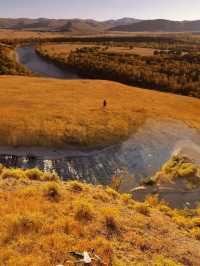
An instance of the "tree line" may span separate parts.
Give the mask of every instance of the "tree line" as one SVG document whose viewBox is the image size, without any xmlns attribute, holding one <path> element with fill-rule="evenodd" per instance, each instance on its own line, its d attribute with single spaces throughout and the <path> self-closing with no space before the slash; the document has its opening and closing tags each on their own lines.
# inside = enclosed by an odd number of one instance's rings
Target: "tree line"
<svg viewBox="0 0 200 266">
<path fill-rule="evenodd" d="M 71 52 L 66 63 L 69 66 L 77 70 L 81 74 L 90 78 L 96 78 L 107 79 L 121 82 L 129 85 L 140 86 L 146 88 L 175 93 L 184 95 L 197 97 L 200 98 L 200 54 L 196 53 L 190 54 L 176 54 L 172 53 L 164 54 L 156 54 L 153 56 L 144 56 L 125 54 L 108 53 L 95 48 L 94 49 L 88 48 L 82 48 Z"/>
<path fill-rule="evenodd" d="M 29 74 L 29 71 L 23 66 L 16 62 L 15 58 L 12 54 L 13 50 L 9 48 L 2 46 L 0 46 L 0 75 L 22 75 Z"/>
</svg>

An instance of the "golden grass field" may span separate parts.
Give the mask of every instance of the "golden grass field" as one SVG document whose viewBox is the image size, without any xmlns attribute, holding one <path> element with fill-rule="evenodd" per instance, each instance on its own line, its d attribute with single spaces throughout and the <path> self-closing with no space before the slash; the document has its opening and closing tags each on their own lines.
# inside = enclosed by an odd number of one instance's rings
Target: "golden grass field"
<svg viewBox="0 0 200 266">
<path fill-rule="evenodd" d="M 76 145 L 96 147 L 108 145 L 121 141 L 129 136 L 136 131 L 138 127 L 144 123 L 145 119 L 149 118 L 160 119 L 175 119 L 183 121 L 189 125 L 200 130 L 200 100 L 198 99 L 131 87 L 116 82 L 95 80 L 70 80 L 66 81 L 62 80 L 28 77 L 0 76 L 0 145 L 25 146 L 63 147 L 71 144 Z M 104 98 L 108 104 L 106 108 L 102 107 Z"/>
<path fill-rule="evenodd" d="M 0 42 L 2 39 L 6 39 L 10 40 L 15 39 L 21 39 L 38 38 L 46 38 L 59 37 L 63 37 L 63 34 L 61 33 L 42 32 L 38 32 L 30 31 L 20 30 L 4 29 L 0 29 Z"/>
<path fill-rule="evenodd" d="M 51 174 L 44 174 L 37 169 L 25 170 L 0 168 L 0 265 L 13 266 L 35 266 L 78 265 L 75 258 L 68 253 L 72 251 L 88 251 L 93 258 L 96 254 L 101 258 L 102 262 L 93 261 L 92 266 L 99 266 L 105 265 L 116 266 L 182 266 L 186 265 L 197 266 L 200 260 L 200 247 L 199 243 L 200 235 L 199 225 L 200 221 L 200 209 L 193 211 L 193 217 L 190 216 L 191 212 L 174 210 L 159 202 L 152 196 L 144 203 L 135 202 L 129 194 L 120 194 L 110 188 L 95 187 L 88 184 L 84 184 L 74 181 L 63 183 L 57 180 L 56 176 Z"/>
<path fill-rule="evenodd" d="M 62 59 L 67 57 L 70 53 L 72 51 L 76 51 L 74 50 L 79 49 L 85 47 L 93 47 L 96 45 L 88 44 L 83 44 L 66 43 L 62 43 L 60 44 L 44 44 L 40 46 L 40 50 L 41 48 L 43 52 L 44 52 L 51 58 L 58 58 Z"/>
<path fill-rule="evenodd" d="M 143 56 L 153 56 L 154 54 L 155 49 L 151 48 L 135 47 L 134 47 L 130 49 L 129 47 L 109 47 L 106 51 L 107 53 L 111 53 L 126 54 L 133 54 Z"/>
<path fill-rule="evenodd" d="M 71 51 L 75 51 L 77 49 L 85 47 L 98 47 L 98 45 L 86 44 L 82 43 L 78 44 L 70 43 L 64 43 L 60 44 L 42 44 L 41 48 L 43 52 L 47 53 L 50 58 L 58 58 L 62 59 L 67 57 L 70 53 Z M 129 47 L 115 46 L 111 46 L 99 45 L 103 51 L 104 47 L 105 48 L 107 49 L 103 52 L 110 53 L 124 54 L 122 53 L 130 54 L 134 54 L 144 56 L 153 56 L 154 54 L 155 49 L 149 48 L 137 47 L 133 47 L 130 49 Z"/>
</svg>

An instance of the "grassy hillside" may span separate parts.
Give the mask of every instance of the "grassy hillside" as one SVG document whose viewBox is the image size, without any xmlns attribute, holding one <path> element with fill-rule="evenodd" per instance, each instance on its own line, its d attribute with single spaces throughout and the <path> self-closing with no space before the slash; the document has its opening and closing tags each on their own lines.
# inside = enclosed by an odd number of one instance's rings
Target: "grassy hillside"
<svg viewBox="0 0 200 266">
<path fill-rule="evenodd" d="M 87 146 L 102 146 L 118 142 L 126 138 L 136 131 L 137 129 L 148 117 L 156 119 L 176 119 L 184 121 L 190 126 L 200 129 L 200 101 L 197 99 L 152 91 L 126 86 L 119 83 L 95 80 L 84 80 L 68 81 L 28 77 L 2 76 L 0 78 L 1 89 L 0 92 L 0 111 L 1 115 L 0 126 L 0 145 L 29 146 L 50 146 L 63 147 L 68 144 Z M 107 102 L 107 107 L 103 109 L 103 104 L 104 98 Z"/>
<path fill-rule="evenodd" d="M 163 203 L 159 203 L 155 198 L 150 198 L 144 203 L 139 203 L 131 199 L 130 195 L 118 193 L 110 188 L 104 188 L 100 186 L 95 187 L 91 185 L 79 183 L 75 181 L 64 183 L 58 181 L 56 176 L 51 174 L 44 174 L 36 169 L 23 171 L 18 169 L 7 169 L 1 167 L 0 178 L 0 265 L 17 266 L 35 265 L 39 266 L 72 265 L 77 265 L 75 258 L 70 255 L 70 251 L 88 251 L 91 257 L 99 256 L 101 260 L 96 259 L 92 265 L 97 266 L 105 265 L 116 266 L 181 266 L 185 265 L 198 266 L 200 259 L 200 232 L 199 228 L 200 220 L 200 210 L 183 211 L 172 210 Z"/>
</svg>

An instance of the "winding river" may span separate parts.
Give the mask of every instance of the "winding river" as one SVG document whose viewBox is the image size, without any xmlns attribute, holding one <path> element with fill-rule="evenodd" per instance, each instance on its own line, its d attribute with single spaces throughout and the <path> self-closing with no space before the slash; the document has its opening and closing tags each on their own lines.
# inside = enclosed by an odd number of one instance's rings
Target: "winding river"
<svg viewBox="0 0 200 266">
<path fill-rule="evenodd" d="M 39 76 L 46 77 L 62 79 L 79 79 L 80 77 L 75 73 L 71 72 L 68 70 L 64 70 L 55 65 L 55 64 L 44 59 L 36 53 L 34 46 L 29 46 L 27 47 L 20 47 L 16 49 L 16 53 L 18 61 L 22 64 L 26 66 L 32 72 L 39 75 Z"/>
<path fill-rule="evenodd" d="M 96 184 L 110 184 L 112 176 L 122 174 L 127 177 L 126 181 L 123 187 L 123 191 L 130 191 L 133 187 L 138 185 L 141 179 L 146 176 L 153 175 L 170 156 L 178 151 L 183 151 L 191 157 L 195 159 L 197 163 L 200 163 L 200 140 L 199 133 L 194 129 L 190 128 L 182 122 L 173 120 L 163 121 L 147 120 L 145 124 L 132 136 L 126 141 L 120 144 L 101 150 L 88 151 L 70 150 L 50 150 L 15 148 L 0 148 L 0 162 L 10 167 L 17 167 L 28 168 L 37 167 L 45 171 L 55 171 L 65 179 L 73 178 L 82 180 Z M 35 73 L 41 76 L 65 79 L 79 79 L 78 75 L 60 69 L 52 63 L 48 62 L 37 54 L 33 47 L 22 47 L 17 49 L 17 55 L 19 62 L 23 64 Z"/>
</svg>

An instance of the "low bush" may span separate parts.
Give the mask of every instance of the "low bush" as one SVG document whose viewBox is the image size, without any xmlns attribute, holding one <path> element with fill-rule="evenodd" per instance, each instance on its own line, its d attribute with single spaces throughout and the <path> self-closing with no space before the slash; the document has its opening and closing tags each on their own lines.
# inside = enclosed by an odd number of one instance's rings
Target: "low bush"
<svg viewBox="0 0 200 266">
<path fill-rule="evenodd" d="M 70 182 L 69 183 L 70 189 L 75 192 L 79 192 L 83 191 L 83 186 L 80 182 L 76 181 L 72 181 Z"/>
<path fill-rule="evenodd" d="M 120 228 L 119 215 L 119 211 L 117 209 L 108 207 L 103 209 L 102 208 L 103 223 L 105 224 L 106 228 L 107 229 L 109 233 L 119 232 Z"/>
<path fill-rule="evenodd" d="M 135 208 L 135 210 L 141 214 L 146 215 L 144 216 L 149 216 L 150 214 L 150 208 L 148 204 L 146 203 L 137 203 L 134 208 Z"/>
<path fill-rule="evenodd" d="M 107 187 L 105 191 L 115 199 L 120 197 L 120 194 L 116 191 L 110 187 Z"/>
<path fill-rule="evenodd" d="M 126 204 L 128 204 L 132 198 L 132 195 L 130 194 L 122 194 L 121 197 L 122 201 Z"/>
<path fill-rule="evenodd" d="M 57 174 L 56 172 L 45 172 L 42 177 L 43 181 L 52 181 L 59 182 L 61 179 Z"/>
<path fill-rule="evenodd" d="M 81 199 L 80 200 L 76 202 L 75 207 L 75 219 L 82 221 L 91 221 L 94 217 L 94 209 L 91 203 L 85 200 Z"/>
<path fill-rule="evenodd" d="M 27 179 L 27 177 L 25 171 L 24 171 L 20 169 L 16 169 L 10 168 L 12 169 L 4 168 L 2 171 L 1 175 L 0 176 L 2 179 L 6 179 L 11 178 L 19 180 L 23 180 Z"/>
<path fill-rule="evenodd" d="M 33 233 L 38 233 L 41 228 L 42 228 L 43 216 L 39 213 L 35 212 L 31 213 L 30 212 L 26 212 L 22 214 L 19 213 L 10 215 L 6 217 L 5 218 L 6 224 L 5 241 L 11 241 L 17 237 L 21 234 L 22 235 L 29 234 L 33 235 Z"/>
<path fill-rule="evenodd" d="M 43 180 L 43 172 L 41 171 L 37 168 L 32 168 L 34 169 L 27 169 L 25 172 L 26 175 L 30 180 L 41 181 Z"/>
<path fill-rule="evenodd" d="M 44 183 L 43 188 L 44 194 L 47 198 L 51 200 L 58 201 L 61 197 L 61 189 L 58 183 L 56 182 L 49 182 L 45 184 Z"/>
</svg>

